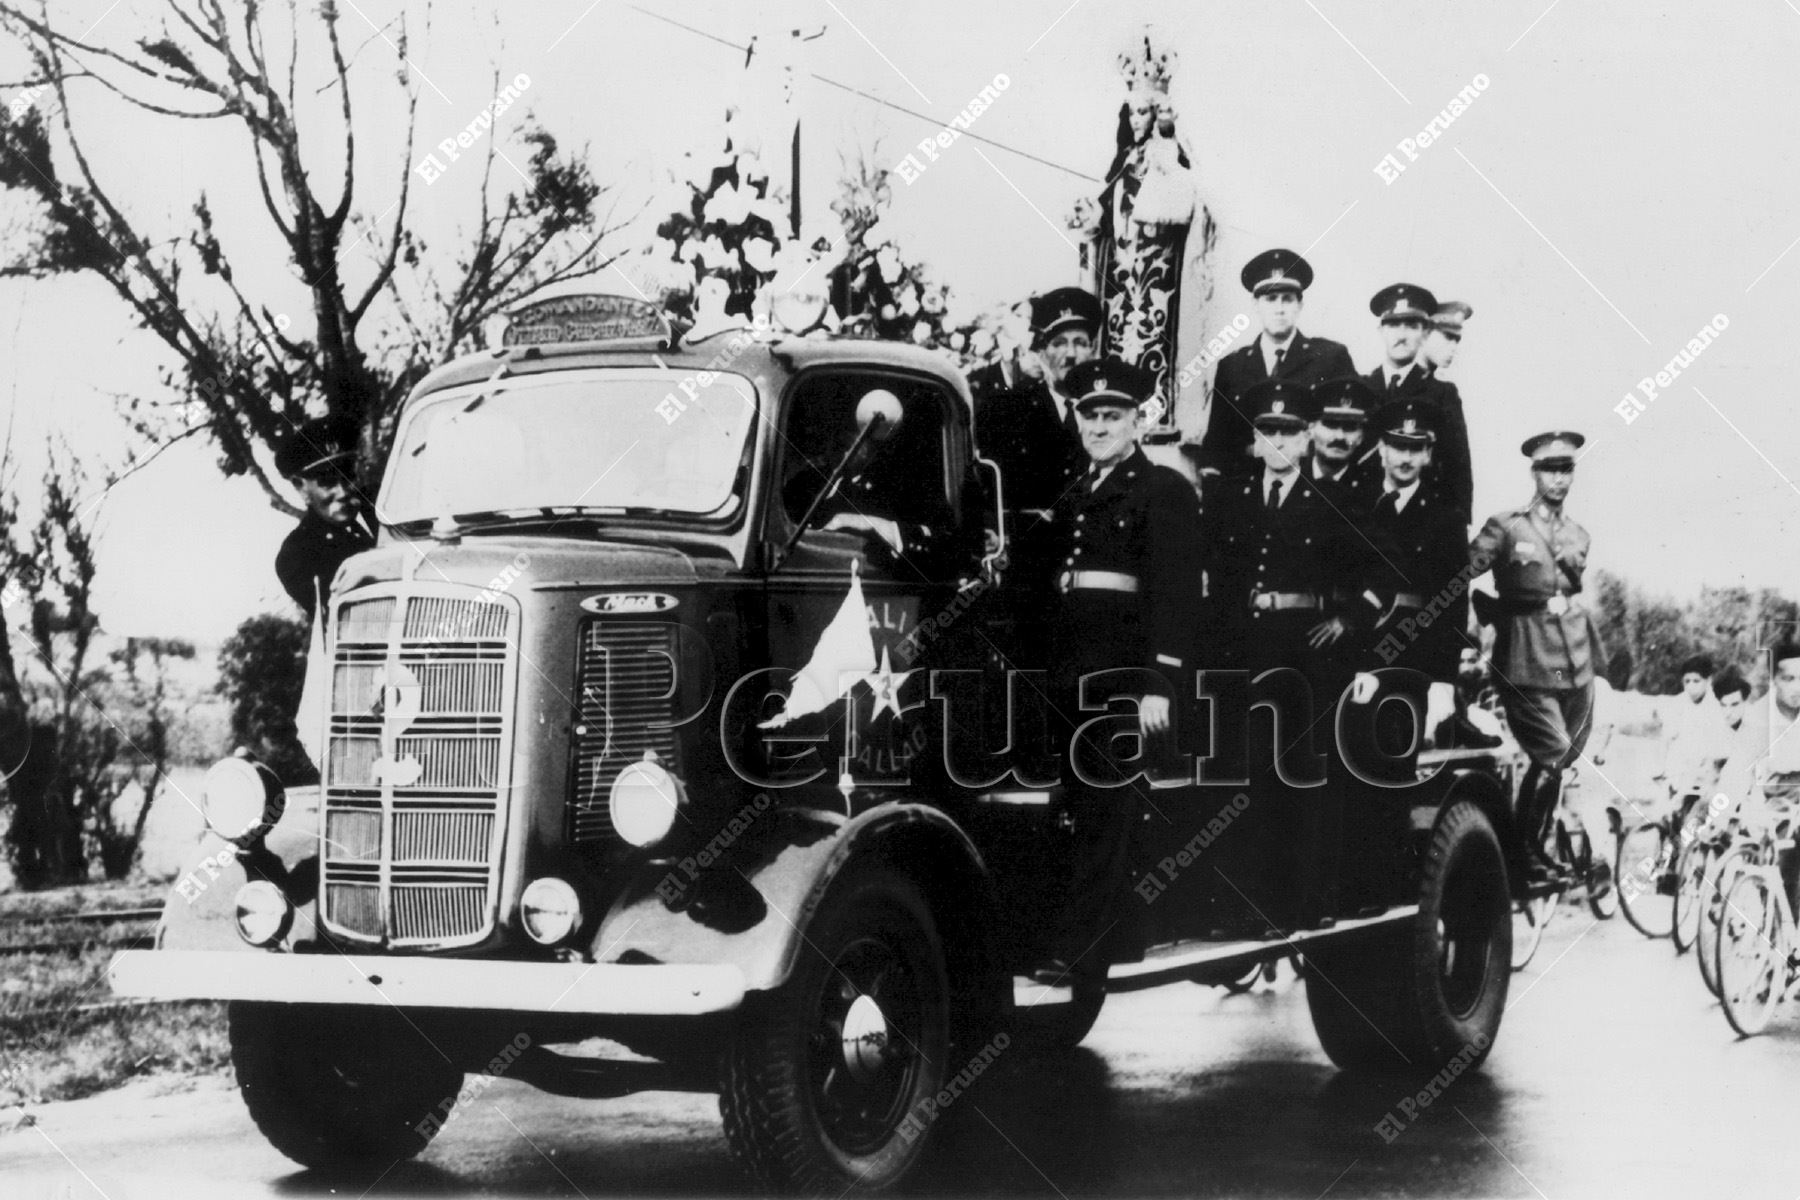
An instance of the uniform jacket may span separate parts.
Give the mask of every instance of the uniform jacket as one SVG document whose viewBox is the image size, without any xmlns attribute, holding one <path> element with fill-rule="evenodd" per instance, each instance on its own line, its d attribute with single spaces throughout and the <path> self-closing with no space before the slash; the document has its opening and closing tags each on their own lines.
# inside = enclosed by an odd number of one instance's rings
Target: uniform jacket
<svg viewBox="0 0 1800 1200">
<path fill-rule="evenodd" d="M 1117 597 L 1128 610 L 1123 620 L 1093 622 L 1082 630 L 1080 655 L 1091 668 L 1148 666 L 1176 679 L 1190 678 L 1201 593 L 1199 506 L 1191 485 L 1175 470 L 1151 463 L 1141 449 L 1135 449 L 1091 492 L 1084 478 L 1069 489 L 1058 506 L 1056 526 L 1062 532 L 1060 571 L 1110 571 L 1133 576 L 1139 581 L 1136 593 L 1098 593 L 1107 600 Z M 1065 608 L 1092 596 L 1079 592 L 1063 598 Z"/>
<path fill-rule="evenodd" d="M 1087 460 L 1078 435 L 1065 427 L 1059 404 L 1043 380 L 1025 377 L 1016 388 L 986 391 L 975 399 L 974 432 L 979 453 L 997 462 L 1003 475 L 1005 505 L 1011 512 L 1023 509 L 1052 509 L 1074 476 L 1086 468 Z"/>
<path fill-rule="evenodd" d="M 1442 681 L 1455 679 L 1467 624 L 1468 556 L 1463 518 L 1430 485 L 1421 483 L 1404 510 L 1387 501 L 1381 484 L 1360 497 L 1359 523 L 1369 542 L 1365 596 L 1372 594 L 1378 608 L 1373 618 L 1365 670 L 1385 666 L 1412 667 Z M 1418 602 L 1401 607 L 1395 598 L 1408 597 Z"/>
<path fill-rule="evenodd" d="M 1236 406 L 1239 398 L 1252 385 L 1267 378 L 1260 335 L 1253 342 L 1223 357 L 1217 365 L 1213 384 L 1208 427 L 1201 441 L 1201 453 L 1207 465 L 1230 471 L 1240 467 L 1247 472 L 1259 466 L 1246 455 L 1255 438 L 1252 427 Z M 1346 346 L 1328 339 L 1309 337 L 1296 330 L 1276 376 L 1307 388 L 1325 380 L 1357 373 Z"/>
<path fill-rule="evenodd" d="M 1530 505 L 1492 515 L 1470 544 L 1470 564 L 1476 571 L 1492 569 L 1499 599 L 1494 664 L 1501 676 L 1515 686 L 1559 690 L 1590 686 L 1602 648 L 1587 600 L 1579 594 L 1590 542 L 1586 529 L 1535 499 Z M 1559 615 L 1550 609 L 1567 606 Z"/>
<path fill-rule="evenodd" d="M 1281 665 L 1301 652 L 1293 645 L 1294 631 L 1335 615 L 1366 627 L 1366 604 L 1352 601 L 1361 589 L 1363 544 L 1355 529 L 1354 514 L 1340 512 L 1302 470 L 1284 484 L 1285 499 L 1273 513 L 1265 508 L 1263 469 L 1250 474 L 1221 483 L 1207 504 L 1205 561 L 1209 587 L 1210 630 L 1223 640 L 1216 653 L 1204 648 L 1205 665 Z M 1315 593 L 1324 600 L 1322 609 L 1273 612 L 1252 607 L 1253 591 L 1284 593 Z"/>
<path fill-rule="evenodd" d="M 309 511 L 283 541 L 275 560 L 276 573 L 284 589 L 311 622 L 317 599 L 329 599 L 331 583 L 342 563 L 354 554 L 373 547 L 376 542 L 359 517 L 345 525 L 336 525 Z"/>
<path fill-rule="evenodd" d="M 1437 410 L 1440 424 L 1431 466 L 1426 473 L 1427 481 L 1434 484 L 1468 525 L 1472 510 L 1472 466 L 1466 422 L 1460 394 L 1454 384 L 1436 377 L 1421 361 L 1415 360 L 1395 392 L 1389 393 L 1383 368 L 1377 367 L 1364 378 L 1385 399 L 1415 399 L 1430 404 Z M 1364 457 L 1377 455 L 1372 445 Z"/>
</svg>

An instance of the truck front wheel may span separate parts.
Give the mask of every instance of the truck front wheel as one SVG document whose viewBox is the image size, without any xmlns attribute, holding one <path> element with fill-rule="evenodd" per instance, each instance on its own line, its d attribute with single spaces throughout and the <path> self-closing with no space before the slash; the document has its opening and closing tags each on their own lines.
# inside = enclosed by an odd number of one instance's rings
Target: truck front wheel
<svg viewBox="0 0 1800 1200">
<path fill-rule="evenodd" d="M 923 1151 L 950 1077 L 950 992 L 942 946 L 930 912 L 914 883 L 889 870 L 852 868 L 831 890 L 806 934 L 789 981 L 774 991 L 751 996 L 742 1012 L 725 1056 L 720 1103 L 726 1137 L 734 1153 L 761 1183 L 780 1192 L 840 1196 L 849 1190 L 878 1191 L 895 1184 L 913 1165 Z"/>
<path fill-rule="evenodd" d="M 1459 1074 L 1484 1060 L 1499 1029 L 1510 975 L 1511 909 L 1503 852 L 1490 821 L 1475 804 L 1453 802 L 1437 819 L 1423 862 L 1417 915 L 1368 934 L 1323 942 L 1308 953 L 1307 994 L 1315 1028 L 1328 1055 L 1343 1069 L 1412 1076 L 1429 1075 L 1454 1066 Z"/>
<path fill-rule="evenodd" d="M 283 1154 L 307 1168 L 334 1173 L 378 1173 L 423 1151 L 456 1100 L 463 1074 L 396 1011 L 371 1008 L 339 1009 L 320 1006 L 235 1002 L 229 1006 L 229 1033 L 234 1070 L 246 1105 L 261 1132 Z"/>
</svg>

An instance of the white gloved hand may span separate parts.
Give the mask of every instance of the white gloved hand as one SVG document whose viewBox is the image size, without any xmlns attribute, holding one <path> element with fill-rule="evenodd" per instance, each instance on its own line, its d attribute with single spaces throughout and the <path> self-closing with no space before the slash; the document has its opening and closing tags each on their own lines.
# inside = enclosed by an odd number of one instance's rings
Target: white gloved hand
<svg viewBox="0 0 1800 1200">
<path fill-rule="evenodd" d="M 1367 704 L 1374 698 L 1379 687 L 1379 681 L 1374 674 L 1366 672 L 1358 672 L 1353 679 L 1351 694 L 1352 702 L 1358 704 Z"/>
<path fill-rule="evenodd" d="M 1454 686 L 1447 682 L 1431 682 L 1428 690 L 1425 725 L 1425 735 L 1427 739 L 1435 738 L 1435 732 L 1445 720 L 1452 716 L 1455 710 L 1455 697 Z"/>
</svg>

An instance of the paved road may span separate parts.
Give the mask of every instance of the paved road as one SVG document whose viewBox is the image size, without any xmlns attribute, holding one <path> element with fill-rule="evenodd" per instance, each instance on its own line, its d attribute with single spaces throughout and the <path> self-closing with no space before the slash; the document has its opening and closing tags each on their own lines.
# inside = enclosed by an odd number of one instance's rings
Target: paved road
<svg viewBox="0 0 1800 1200">
<path fill-rule="evenodd" d="M 930 1195 L 1411 1196 L 1562 1197 L 1780 1197 L 1800 1196 L 1800 1012 L 1755 1041 L 1736 1040 L 1687 959 L 1675 960 L 1667 943 L 1648 943 L 1618 920 L 1602 924 L 1563 912 L 1530 970 L 1514 977 L 1510 1011 L 1491 1059 L 1408 1122 L 1395 1086 L 1354 1081 L 1332 1070 L 1312 1035 L 1302 991 L 1289 977 L 1246 997 L 1185 985 L 1115 999 L 1083 1049 L 1060 1061 L 1008 1062 L 944 1128 L 953 1136 L 917 1190 Z M 421 1161 L 396 1168 L 369 1195 L 581 1196 L 731 1194 L 745 1191 L 721 1143 L 713 1097 L 657 1094 L 607 1102 L 562 1101 L 501 1079 L 447 1127 Z M 262 1141 L 228 1087 L 215 1083 L 163 1098 L 128 1092 L 40 1109 L 38 1126 L 0 1134 L 0 1193 L 8 1197 L 240 1197 L 330 1195 L 328 1183 L 296 1170 Z M 1391 1113 L 1404 1126 L 1390 1144 L 1375 1129 Z"/>
</svg>

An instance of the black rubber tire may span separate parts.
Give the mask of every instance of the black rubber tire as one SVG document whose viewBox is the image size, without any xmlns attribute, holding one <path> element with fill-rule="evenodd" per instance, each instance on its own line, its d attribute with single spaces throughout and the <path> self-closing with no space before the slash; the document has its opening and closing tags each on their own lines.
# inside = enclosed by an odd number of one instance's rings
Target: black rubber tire
<svg viewBox="0 0 1800 1200">
<path fill-rule="evenodd" d="M 1022 1044 L 1035 1051 L 1065 1051 L 1075 1049 L 1090 1033 L 1102 1010 L 1106 993 L 1102 982 L 1082 979 L 1071 986 L 1072 997 L 1068 1002 L 1015 1009 L 1012 1023 Z"/>
<path fill-rule="evenodd" d="M 833 886 L 808 929 L 791 977 L 781 988 L 747 998 L 723 1057 L 720 1106 L 727 1143 L 759 1185 L 781 1193 L 837 1196 L 890 1189 L 918 1162 L 931 1138 L 934 1110 L 929 1103 L 958 1071 L 951 1066 L 951 996 L 942 944 L 929 910 L 916 884 L 887 868 L 851 868 Z M 853 1004 L 865 996 L 875 999 L 889 1032 L 881 1044 L 890 1053 L 862 1080 L 846 1062 L 842 1028 Z"/>
<path fill-rule="evenodd" d="M 1711 860 L 1703 888 L 1695 946 L 1696 958 L 1704 985 L 1715 998 L 1720 997 L 1719 968 L 1720 927 L 1727 892 L 1740 872 L 1755 862 L 1755 850 L 1746 845 L 1736 843 Z"/>
<path fill-rule="evenodd" d="M 1671 939 L 1678 957 L 1695 944 L 1702 905 L 1704 881 L 1713 856 L 1708 844 L 1698 839 L 1690 839 L 1682 848 L 1677 858 L 1676 892 L 1672 900 Z"/>
<path fill-rule="evenodd" d="M 1265 970 L 1265 964 L 1257 963 L 1248 968 L 1241 976 L 1233 980 L 1225 981 L 1222 985 L 1228 993 L 1234 995 L 1247 993 L 1255 987 L 1258 982 L 1262 980 Z"/>
<path fill-rule="evenodd" d="M 1420 911 L 1413 917 L 1377 931 L 1319 943 L 1308 952 L 1307 995 L 1315 1029 L 1327 1054 L 1344 1070 L 1420 1078 L 1452 1065 L 1459 1072 L 1478 1066 L 1488 1054 L 1503 1018 L 1510 971 L 1512 908 L 1502 847 L 1489 819 L 1475 804 L 1458 800 L 1441 812 L 1426 848 L 1418 890 Z"/>
<path fill-rule="evenodd" d="M 274 1147 L 301 1166 L 336 1175 L 372 1177 L 423 1151 L 451 1110 L 462 1084 L 463 1072 L 453 1065 L 397 1010 L 361 1006 L 339 1007 L 232 1002 L 227 1013 L 232 1060 L 240 1092 L 257 1127 Z"/>
<path fill-rule="evenodd" d="M 1765 868 L 1739 874 L 1726 895 L 1719 950 L 1720 1003 L 1730 1025 L 1742 1037 L 1754 1037 L 1764 1031 L 1782 1002 L 1789 979 L 1789 953 L 1792 936 L 1778 898 L 1778 885 Z"/>
<path fill-rule="evenodd" d="M 1515 972 L 1523 970 L 1535 956 L 1542 943 L 1543 935 L 1555 913 L 1561 893 L 1552 892 L 1541 897 L 1521 901 L 1515 904 L 1510 959 L 1510 969 Z"/>
<path fill-rule="evenodd" d="M 1592 837 L 1584 830 L 1574 838 L 1574 860 L 1590 912 L 1598 920 L 1609 920 L 1619 912 L 1619 898 L 1615 884 L 1613 863 L 1604 856 L 1595 854 Z"/>
<path fill-rule="evenodd" d="M 1614 875 L 1621 901 L 1621 909 L 1628 922 L 1647 938 L 1669 937 L 1673 924 L 1673 905 L 1671 897 L 1658 889 L 1656 876 L 1667 841 L 1667 831 L 1658 823 L 1648 823 L 1627 830 L 1619 842 Z"/>
</svg>

